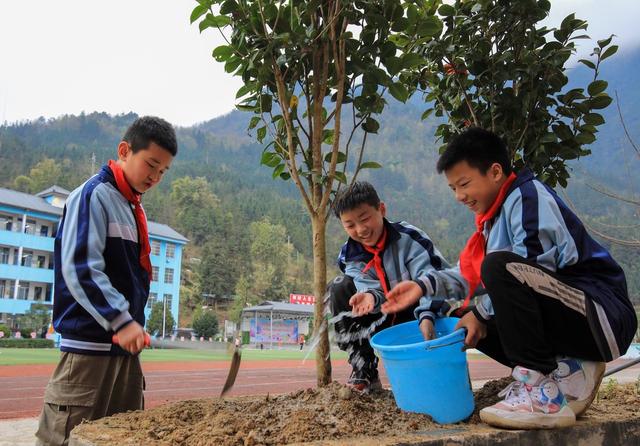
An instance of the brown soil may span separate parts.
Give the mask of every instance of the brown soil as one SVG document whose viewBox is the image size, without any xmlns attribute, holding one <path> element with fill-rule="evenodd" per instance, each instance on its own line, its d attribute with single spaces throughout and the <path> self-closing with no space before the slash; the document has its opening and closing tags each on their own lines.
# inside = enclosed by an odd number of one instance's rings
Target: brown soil
<svg viewBox="0 0 640 446">
<path fill-rule="evenodd" d="M 374 443 L 376 438 L 398 437 L 443 428 L 425 415 L 402 412 L 397 407 L 390 391 L 384 390 L 368 395 L 361 395 L 335 382 L 323 389 L 309 389 L 278 396 L 190 400 L 159 407 L 150 410 L 126 413 L 83 424 L 74 430 L 74 435 L 94 445 L 195 445 L 239 446 L 284 445 L 304 442 L 340 440 L 351 444 Z M 619 386 L 603 383 L 599 396 L 587 414 L 587 421 L 616 420 L 640 416 L 640 396 L 635 385 Z M 496 394 L 510 382 L 510 377 L 488 383 L 475 394 L 476 410 L 468 422 L 458 425 L 468 427 L 479 424 L 478 410 L 498 401 Z"/>
</svg>

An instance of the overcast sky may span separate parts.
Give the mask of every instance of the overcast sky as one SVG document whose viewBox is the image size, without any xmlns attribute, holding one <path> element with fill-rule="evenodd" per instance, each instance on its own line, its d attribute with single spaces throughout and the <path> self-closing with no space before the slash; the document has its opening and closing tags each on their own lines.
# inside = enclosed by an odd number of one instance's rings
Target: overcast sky
<svg viewBox="0 0 640 446">
<path fill-rule="evenodd" d="M 189 0 L 0 0 L 0 123 L 85 112 L 104 111 L 112 114 L 128 112 L 161 116 L 175 124 L 185 126 L 204 121 L 233 110 L 235 94 L 241 82 L 224 72 L 223 66 L 211 58 L 212 49 L 223 42 L 211 29 L 200 34 L 196 26 L 189 25 L 189 15 L 197 1 Z M 552 0 L 552 13 L 547 23 L 556 26 L 566 14 L 572 12 L 589 21 L 589 35 L 599 39 L 615 33 L 622 52 L 640 45 L 640 0 Z M 593 44 L 579 40 L 584 52 L 589 52 Z"/>
</svg>

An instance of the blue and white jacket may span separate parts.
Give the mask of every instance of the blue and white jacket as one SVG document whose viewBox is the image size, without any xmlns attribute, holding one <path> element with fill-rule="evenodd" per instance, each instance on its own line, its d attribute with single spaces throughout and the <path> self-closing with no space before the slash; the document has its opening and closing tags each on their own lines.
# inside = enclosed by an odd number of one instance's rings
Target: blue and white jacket
<svg viewBox="0 0 640 446">
<path fill-rule="evenodd" d="M 132 206 L 118 190 L 112 172 L 107 166 L 103 166 L 99 173 L 69 194 L 55 240 L 55 289 L 53 311 L 53 326 L 62 336 L 60 347 L 62 351 L 97 355 L 124 355 L 129 354 L 111 342 L 112 334 L 133 320 L 144 326 L 144 310 L 149 292 L 149 279 L 147 271 L 140 266 L 139 255 L 138 231 Z"/>
<path fill-rule="evenodd" d="M 609 361 L 618 357 L 626 351 L 635 334 L 637 326 L 636 315 L 628 296 L 626 279 L 623 271 L 607 251 L 588 234 L 583 224 L 550 187 L 537 180 L 529 169 L 525 169 L 518 174 L 510 189 L 499 213 L 493 220 L 485 223 L 486 254 L 498 251 L 510 251 L 562 276 L 563 281 L 575 289 L 561 289 L 554 297 L 559 299 L 566 305 L 585 315 L 603 356 Z M 479 296 L 475 314 L 486 320 L 492 318 L 494 314 L 489 294 Z M 462 299 L 467 293 L 461 293 L 458 297 Z M 547 293 L 554 287 L 547 286 Z"/>
<path fill-rule="evenodd" d="M 465 293 L 467 288 L 466 282 L 458 271 L 453 270 L 425 233 L 419 229 L 405 222 L 390 222 L 385 219 L 384 223 L 387 230 L 387 243 L 382 255 L 383 265 L 389 289 L 393 288 L 399 281 L 410 280 L 417 281 L 429 297 L 429 308 L 424 308 L 415 315 L 421 320 L 426 317 L 433 320 L 437 313 L 446 312 L 449 307 L 447 300 Z M 342 248 L 338 258 L 338 266 L 344 274 L 352 277 L 358 292 L 369 292 L 375 296 L 375 312 L 379 312 L 381 304 L 386 300 L 374 267 L 362 272 L 366 265 L 373 257 L 360 243 L 349 238 Z"/>
</svg>

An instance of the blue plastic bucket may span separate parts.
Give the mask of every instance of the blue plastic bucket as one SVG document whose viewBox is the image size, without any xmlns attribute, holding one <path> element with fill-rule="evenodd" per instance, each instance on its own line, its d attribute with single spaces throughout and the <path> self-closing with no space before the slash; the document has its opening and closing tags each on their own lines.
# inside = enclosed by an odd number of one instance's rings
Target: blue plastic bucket
<svg viewBox="0 0 640 446">
<path fill-rule="evenodd" d="M 428 414 L 438 423 L 453 423 L 464 420 L 472 414 L 474 407 L 473 393 L 471 389 L 465 352 L 461 351 L 465 334 L 464 329 L 453 330 L 459 318 L 443 318 L 435 320 L 436 339 L 425 342 L 418 326 L 418 320 L 393 326 L 378 333 L 371 338 L 371 344 L 377 351 L 383 361 L 396 403 L 402 410 Z"/>
</svg>

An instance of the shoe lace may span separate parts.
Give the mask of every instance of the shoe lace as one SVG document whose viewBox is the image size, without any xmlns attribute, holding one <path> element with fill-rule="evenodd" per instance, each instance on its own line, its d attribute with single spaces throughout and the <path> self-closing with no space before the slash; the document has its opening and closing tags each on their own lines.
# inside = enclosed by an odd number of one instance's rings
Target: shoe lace
<svg viewBox="0 0 640 446">
<path fill-rule="evenodd" d="M 523 383 L 519 381 L 512 381 L 508 386 L 498 393 L 498 397 L 504 397 L 504 403 L 516 405 L 520 403 L 524 402 L 528 405 L 530 410 L 533 412 L 533 405 L 530 393 L 530 389 Z"/>
</svg>

